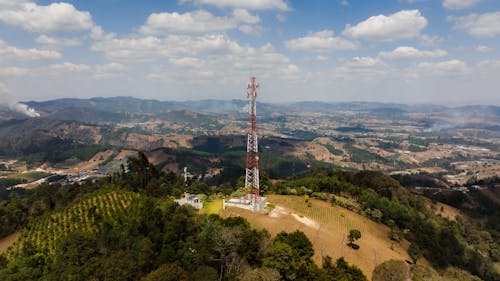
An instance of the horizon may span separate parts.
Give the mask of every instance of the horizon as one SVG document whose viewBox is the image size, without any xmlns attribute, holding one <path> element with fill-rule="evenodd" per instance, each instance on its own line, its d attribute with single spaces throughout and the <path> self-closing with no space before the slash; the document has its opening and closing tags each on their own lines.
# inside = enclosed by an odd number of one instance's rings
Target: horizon
<svg viewBox="0 0 500 281">
<path fill-rule="evenodd" d="M 465 103 L 456 105 L 424 102 L 422 103 L 413 103 L 374 101 L 361 100 L 355 101 L 333 101 L 311 100 L 299 100 L 291 102 L 259 101 L 257 98 L 257 103 L 269 104 L 282 106 L 295 104 L 298 103 L 318 103 L 329 104 L 358 103 L 360 104 L 365 103 L 374 104 L 391 105 L 414 106 L 424 106 L 426 105 L 441 106 L 449 108 L 455 108 L 471 106 L 487 106 L 500 107 L 500 104 L 479 104 L 481 103 L 473 104 Z M 221 102 L 239 101 L 248 102 L 248 99 L 242 98 L 241 99 L 235 98 L 229 98 L 225 99 L 221 98 L 204 98 L 196 99 L 174 100 L 164 100 L 152 98 L 144 98 L 132 96 L 94 96 L 86 98 L 72 97 L 65 97 L 41 100 L 31 100 L 19 101 L 19 103 L 24 104 L 35 102 L 40 103 L 60 100 L 69 99 L 83 100 L 102 99 L 128 98 L 146 101 L 171 102 L 187 103 L 190 102 L 213 101 L 223 101 Z"/>
<path fill-rule="evenodd" d="M 435 104 L 457 106 L 472 104 L 500 105 L 500 85 L 500 20 L 500 2 L 491 0 L 441 0 L 437 1 L 399 0 L 376 2 L 340 0 L 307 2 L 291 0 L 234 1 L 216 0 L 187 0 L 160 2 L 99 1 L 77 0 L 62 2 L 47 0 L 19 0 L 12 3 L 0 0 L 0 87 L 7 89 L 4 95 L 13 100 L 46 100 L 98 96 L 107 97 L 121 95 L 162 100 L 225 99 L 243 98 L 250 73 L 262 84 L 260 101 L 276 103 L 316 100 L 326 102 L 376 101 L 407 104 Z"/>
</svg>

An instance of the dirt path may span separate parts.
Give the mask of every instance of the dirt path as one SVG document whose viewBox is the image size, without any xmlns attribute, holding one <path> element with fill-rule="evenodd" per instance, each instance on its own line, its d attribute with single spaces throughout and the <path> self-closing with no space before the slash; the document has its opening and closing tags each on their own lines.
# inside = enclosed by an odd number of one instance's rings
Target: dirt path
<svg viewBox="0 0 500 281">
<path fill-rule="evenodd" d="M 0 254 L 4 253 L 8 248 L 10 246 L 15 242 L 20 235 L 20 233 L 22 232 L 18 231 L 4 238 L 0 239 Z"/>
</svg>

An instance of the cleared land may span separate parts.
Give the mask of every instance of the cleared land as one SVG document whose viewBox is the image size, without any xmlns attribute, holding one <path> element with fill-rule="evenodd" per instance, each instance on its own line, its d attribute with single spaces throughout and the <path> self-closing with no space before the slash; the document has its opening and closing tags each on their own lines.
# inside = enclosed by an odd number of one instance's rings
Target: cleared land
<svg viewBox="0 0 500 281">
<path fill-rule="evenodd" d="M 254 227 L 267 229 L 273 236 L 282 231 L 290 232 L 297 230 L 303 231 L 313 243 L 315 252 L 314 260 L 321 265 L 322 256 L 330 256 L 334 259 L 344 256 L 347 261 L 358 266 L 367 276 L 371 281 L 371 274 L 376 265 L 390 259 L 409 260 L 406 250 L 409 242 L 404 241 L 400 243 L 392 241 L 388 238 L 390 230 L 387 226 L 379 224 L 348 210 L 323 201 L 312 199 L 312 206 L 308 207 L 303 197 L 275 195 L 269 195 L 267 200 L 277 206 L 266 213 L 253 213 L 249 211 L 232 207 L 228 208 L 221 213 L 222 217 L 241 216 L 247 219 Z M 361 247 L 355 250 L 347 246 L 347 237 L 349 230 L 354 228 L 361 231 L 362 238 L 355 243 Z"/>
<path fill-rule="evenodd" d="M 215 214 L 219 215 L 221 212 L 223 207 L 222 200 L 223 199 L 219 199 L 211 201 L 203 202 L 203 209 L 200 210 L 201 213 L 206 214 Z"/>
</svg>

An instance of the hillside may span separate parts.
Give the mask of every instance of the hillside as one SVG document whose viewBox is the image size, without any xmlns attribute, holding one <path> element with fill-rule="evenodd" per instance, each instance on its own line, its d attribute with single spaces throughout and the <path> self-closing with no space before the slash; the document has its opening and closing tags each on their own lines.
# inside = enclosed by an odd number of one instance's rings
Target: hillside
<svg viewBox="0 0 500 281">
<path fill-rule="evenodd" d="M 99 194 L 80 199 L 64 209 L 38 218 L 34 220 L 22 231 L 20 236 L 12 246 L 7 250 L 6 254 L 7 258 L 12 258 L 29 249 L 35 251 L 55 255 L 57 246 L 69 233 L 77 231 L 90 235 L 95 235 L 101 231 L 103 220 L 112 223 L 117 223 L 118 216 L 125 213 L 135 197 L 138 198 L 138 194 L 127 192 L 106 192 L 108 193 Z"/>
<path fill-rule="evenodd" d="M 393 259 L 404 260 L 410 260 L 406 251 L 408 247 L 408 241 L 397 242 L 390 239 L 390 228 L 346 209 L 321 200 L 312 199 L 312 206 L 308 207 L 303 197 L 278 195 L 267 195 L 268 202 L 276 206 L 263 214 L 258 214 L 242 209 L 230 207 L 222 212 L 222 217 L 231 217 L 240 216 L 246 218 L 255 228 L 264 228 L 274 235 L 282 231 L 291 232 L 297 230 L 304 232 L 312 242 L 315 250 L 314 260 L 319 263 L 326 254 L 334 259 L 344 256 L 347 261 L 359 267 L 370 280 L 375 266 L 387 260 Z M 355 243 L 361 247 L 355 250 L 347 246 L 347 236 L 351 228 L 361 230 L 362 238 Z"/>
</svg>

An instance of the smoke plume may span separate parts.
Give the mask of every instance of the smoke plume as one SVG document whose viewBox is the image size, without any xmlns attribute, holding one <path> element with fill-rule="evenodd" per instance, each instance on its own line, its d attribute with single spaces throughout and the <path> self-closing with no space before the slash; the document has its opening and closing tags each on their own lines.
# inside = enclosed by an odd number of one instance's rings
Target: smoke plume
<svg viewBox="0 0 500 281">
<path fill-rule="evenodd" d="M 0 104 L 5 105 L 10 109 L 14 111 L 18 112 L 30 117 L 38 117 L 41 115 L 32 108 L 30 108 L 26 105 L 18 102 L 14 100 L 12 96 L 9 93 L 6 87 L 3 83 L 0 82 Z"/>
</svg>

